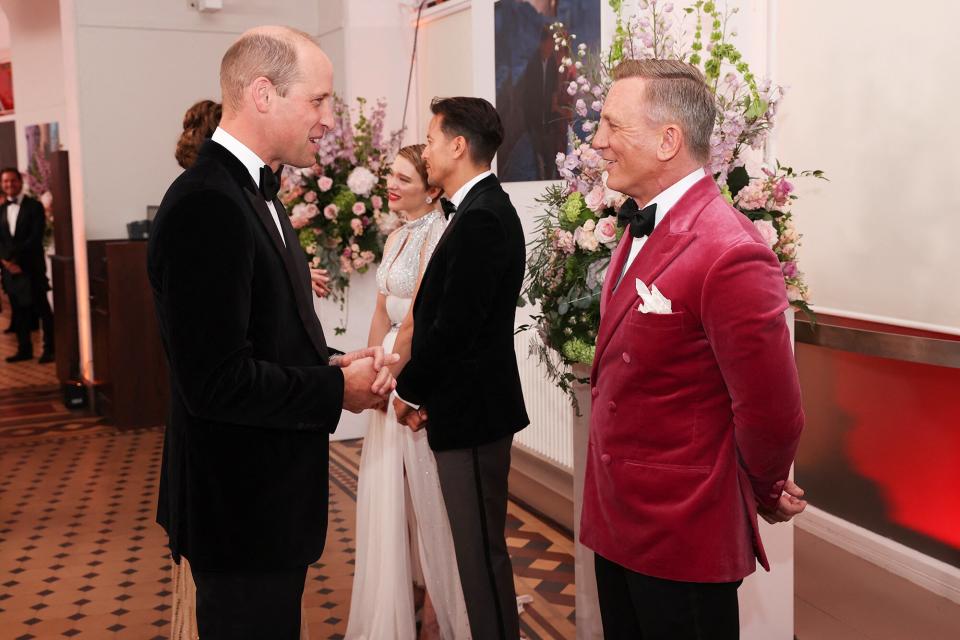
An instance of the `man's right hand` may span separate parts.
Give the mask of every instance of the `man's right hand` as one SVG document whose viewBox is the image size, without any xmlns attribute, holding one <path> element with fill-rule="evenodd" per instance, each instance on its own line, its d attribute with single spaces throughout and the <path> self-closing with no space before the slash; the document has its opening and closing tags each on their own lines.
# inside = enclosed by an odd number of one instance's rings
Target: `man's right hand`
<svg viewBox="0 0 960 640">
<path fill-rule="evenodd" d="M 374 358 L 367 357 L 355 360 L 342 369 L 344 377 L 344 393 L 343 408 L 354 413 L 359 413 L 366 409 L 383 407 L 397 384 L 390 374 L 388 367 L 383 367 L 377 372 Z M 391 364 L 396 354 L 389 354 L 385 359 L 384 364 Z"/>
</svg>

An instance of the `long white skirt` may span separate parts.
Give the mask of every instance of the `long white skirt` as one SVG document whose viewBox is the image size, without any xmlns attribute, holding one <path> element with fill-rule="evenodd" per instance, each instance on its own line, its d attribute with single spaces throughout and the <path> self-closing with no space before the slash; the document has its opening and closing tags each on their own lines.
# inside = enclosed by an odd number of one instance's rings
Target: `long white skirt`
<svg viewBox="0 0 960 640">
<path fill-rule="evenodd" d="M 389 406 L 387 412 L 374 412 L 362 450 L 357 494 L 355 574 L 346 637 L 351 640 L 414 640 L 416 633 L 413 598 L 414 558 L 418 556 L 425 586 L 435 609 L 442 639 L 459 640 L 471 637 L 450 528 L 436 470 L 436 465 L 425 431 L 414 432 L 397 422 L 393 407 Z M 384 340 L 385 351 L 391 352 L 397 331 L 390 330 Z M 407 489 L 414 514 L 408 514 Z M 408 521 L 414 532 L 412 547 Z"/>
</svg>

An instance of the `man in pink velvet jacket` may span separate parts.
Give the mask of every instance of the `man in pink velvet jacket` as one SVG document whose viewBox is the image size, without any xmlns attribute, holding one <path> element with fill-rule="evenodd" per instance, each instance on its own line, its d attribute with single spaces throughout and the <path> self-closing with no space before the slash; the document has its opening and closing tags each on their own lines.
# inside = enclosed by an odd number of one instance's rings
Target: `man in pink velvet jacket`
<svg viewBox="0 0 960 640">
<path fill-rule="evenodd" d="M 592 375 L 592 413 L 581 525 L 581 541 L 596 552 L 597 579 L 605 638 L 655 639 L 738 638 L 739 632 L 737 590 L 743 578 L 755 570 L 756 559 L 769 570 L 758 530 L 758 513 L 771 522 L 788 520 L 805 507 L 801 490 L 788 479 L 803 423 L 799 384 L 784 312 L 788 305 L 778 260 L 751 223 L 724 199 L 712 177 L 705 173 L 715 115 L 714 99 L 698 70 L 676 60 L 627 61 L 618 65 L 593 145 L 608 162 L 608 186 L 632 197 L 621 210 L 620 223 L 628 226 L 606 273 L 601 302 L 601 320 Z"/>
</svg>

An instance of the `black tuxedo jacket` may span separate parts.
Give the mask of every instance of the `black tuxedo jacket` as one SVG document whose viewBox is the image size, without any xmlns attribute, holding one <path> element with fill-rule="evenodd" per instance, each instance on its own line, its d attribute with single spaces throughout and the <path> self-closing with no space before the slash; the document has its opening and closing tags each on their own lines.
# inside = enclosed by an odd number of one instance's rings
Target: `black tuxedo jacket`
<svg viewBox="0 0 960 640">
<path fill-rule="evenodd" d="M 209 140 L 201 148 L 197 162 L 170 186 L 158 211 L 149 241 L 148 270 L 171 377 L 171 410 L 165 435 L 157 521 L 167 530 L 175 559 L 184 554 L 198 570 L 294 568 L 315 561 L 322 552 L 326 533 L 328 497 L 328 434 L 335 429 L 341 413 L 344 380 L 339 368 L 328 366 L 328 349 L 312 303 L 308 267 L 281 202 L 274 202 L 287 240 L 284 247 L 268 209 L 244 165 L 220 144 Z"/>
<path fill-rule="evenodd" d="M 46 265 L 43 238 L 46 225 L 45 211 L 42 204 L 34 198 L 23 196 L 15 228 L 10 228 L 8 235 L 9 221 L 7 214 L 8 204 L 4 201 L 0 208 L 0 221 L 6 220 L 8 224 L 0 224 L 0 257 L 17 263 L 29 281 L 35 295 L 45 294 L 49 287 L 46 272 Z"/>
<path fill-rule="evenodd" d="M 516 309 L 525 269 L 525 239 L 517 212 L 495 176 L 489 176 L 475 185 L 466 195 L 440 240 L 423 275 L 414 306 L 414 329 L 410 359 L 398 378 L 397 394 L 411 403 L 422 405 L 428 413 L 428 441 L 434 450 L 464 449 L 489 443 L 521 430 L 529 423 L 523 399 L 513 339 Z"/>
</svg>

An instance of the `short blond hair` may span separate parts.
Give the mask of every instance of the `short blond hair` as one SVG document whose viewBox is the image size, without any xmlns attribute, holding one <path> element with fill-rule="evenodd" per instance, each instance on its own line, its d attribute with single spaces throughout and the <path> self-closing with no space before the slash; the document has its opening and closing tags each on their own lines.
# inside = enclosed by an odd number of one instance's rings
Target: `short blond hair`
<svg viewBox="0 0 960 640">
<path fill-rule="evenodd" d="M 220 66 L 220 80 L 224 106 L 234 111 L 242 106 L 244 89 L 257 77 L 266 77 L 275 86 L 278 94 L 284 97 L 291 84 L 299 80 L 298 47 L 306 42 L 316 46 L 316 42 L 306 33 L 289 27 L 262 27 L 246 32 L 225 53 Z"/>
<path fill-rule="evenodd" d="M 703 75 L 695 66 L 677 60 L 661 59 L 627 59 L 618 64 L 612 72 L 614 81 L 635 77 L 648 80 L 645 94 L 651 110 L 649 117 L 659 124 L 673 119 L 679 124 L 691 153 L 699 161 L 706 162 L 710 155 L 710 140 L 716 118 L 716 107 L 714 94 L 707 85 Z"/>
</svg>

